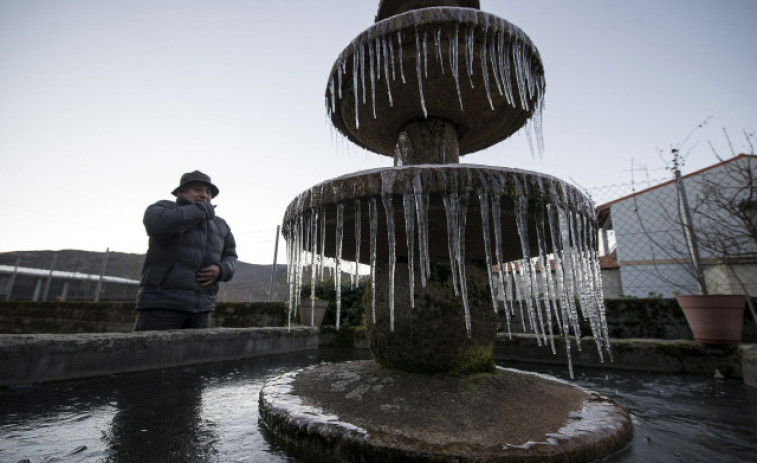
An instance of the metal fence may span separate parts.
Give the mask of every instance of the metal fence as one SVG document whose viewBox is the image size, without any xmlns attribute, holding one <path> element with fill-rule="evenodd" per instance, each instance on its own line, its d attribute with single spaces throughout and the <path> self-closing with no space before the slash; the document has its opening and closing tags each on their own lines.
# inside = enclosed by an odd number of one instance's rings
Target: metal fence
<svg viewBox="0 0 757 463">
<path fill-rule="evenodd" d="M 630 296 L 639 297 L 671 297 L 677 294 L 757 294 L 757 157 L 741 155 L 681 177 L 675 165 L 668 179 L 653 183 L 618 185 L 610 193 L 607 189 L 588 191 L 596 203 L 600 227 L 600 253 L 602 257 L 604 293 L 606 297 Z"/>
<path fill-rule="evenodd" d="M 124 254 L 113 255 L 108 251 L 102 253 L 69 250 L 65 251 L 50 251 L 5 253 L 0 260 L 0 300 L 58 301 L 122 301 L 134 299 L 138 288 L 139 268 L 141 264 L 141 256 Z"/>
</svg>

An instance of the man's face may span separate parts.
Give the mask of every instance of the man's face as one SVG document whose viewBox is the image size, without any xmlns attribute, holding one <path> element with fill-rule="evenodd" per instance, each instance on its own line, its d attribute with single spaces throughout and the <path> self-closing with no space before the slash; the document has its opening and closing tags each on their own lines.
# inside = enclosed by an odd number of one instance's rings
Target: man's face
<svg viewBox="0 0 757 463">
<path fill-rule="evenodd" d="M 210 188 L 206 184 L 199 182 L 193 182 L 186 185 L 179 191 L 178 196 L 183 198 L 193 203 L 197 201 L 210 201 L 212 198 L 212 194 Z"/>
</svg>

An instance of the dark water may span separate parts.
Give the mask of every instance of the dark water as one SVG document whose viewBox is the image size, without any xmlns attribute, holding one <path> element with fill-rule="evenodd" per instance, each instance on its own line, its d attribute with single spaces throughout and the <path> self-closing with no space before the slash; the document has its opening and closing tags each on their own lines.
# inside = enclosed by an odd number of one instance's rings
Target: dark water
<svg viewBox="0 0 757 463">
<path fill-rule="evenodd" d="M 292 354 L 193 367 L 114 376 L 85 381 L 74 381 L 11 389 L 0 392 L 0 462 L 107 462 L 111 463 L 182 462 L 303 462 L 264 438 L 258 423 L 257 395 L 265 380 L 296 368 L 324 361 L 336 361 L 367 357 L 365 350 L 320 350 L 316 352 Z M 635 435 L 630 447 L 604 460 L 608 462 L 757 462 L 757 390 L 748 388 L 739 380 L 719 380 L 697 376 L 646 374 L 577 368 L 575 382 L 609 396 L 628 409 L 633 417 Z M 566 369 L 529 365 L 507 365 L 567 377 Z"/>
</svg>

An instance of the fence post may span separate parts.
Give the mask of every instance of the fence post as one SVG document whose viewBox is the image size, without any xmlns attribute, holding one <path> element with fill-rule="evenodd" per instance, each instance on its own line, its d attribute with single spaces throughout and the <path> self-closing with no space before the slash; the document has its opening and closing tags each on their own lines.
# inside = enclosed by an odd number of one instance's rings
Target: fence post
<svg viewBox="0 0 757 463">
<path fill-rule="evenodd" d="M 277 224 L 275 245 L 273 263 L 271 273 L 271 282 L 269 295 L 268 302 L 273 302 L 274 290 L 275 277 L 277 261 L 277 256 L 279 239 L 280 229 L 280 225 Z"/>
<path fill-rule="evenodd" d="M 94 302 L 99 302 L 101 289 L 102 289 L 103 281 L 109 255 L 109 248 L 106 248 L 105 256 L 104 256 L 100 271 L 99 277 L 94 296 Z"/>
<path fill-rule="evenodd" d="M 684 214 L 684 231 L 688 249 L 696 274 L 697 283 L 701 294 L 704 295 L 708 294 L 696 235 L 693 228 L 693 223 L 684 185 L 680 172 L 678 158 L 679 160 L 679 151 L 673 148 L 673 168 L 675 179 L 680 201 Z"/>
<path fill-rule="evenodd" d="M 53 278 L 53 273 L 55 269 L 57 262 L 57 257 L 58 257 L 57 253 L 54 253 L 50 267 L 50 269 L 45 285 L 42 297 L 43 302 L 47 301 L 49 293 Z"/>
<path fill-rule="evenodd" d="M 11 294 L 15 284 L 15 280 L 17 275 L 21 260 L 17 258 L 15 265 L 14 270 L 7 284 L 7 290 L 5 298 L 6 302 L 11 300 Z"/>
</svg>

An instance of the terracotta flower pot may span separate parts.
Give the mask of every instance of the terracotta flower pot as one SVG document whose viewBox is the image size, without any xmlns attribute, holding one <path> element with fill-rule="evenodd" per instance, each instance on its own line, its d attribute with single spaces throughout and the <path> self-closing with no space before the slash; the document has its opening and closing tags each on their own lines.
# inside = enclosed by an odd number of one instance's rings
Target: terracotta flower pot
<svg viewBox="0 0 757 463">
<path fill-rule="evenodd" d="M 329 301 L 325 300 L 316 300 L 311 308 L 311 300 L 304 299 L 299 309 L 300 324 L 307 326 L 313 326 L 317 327 L 321 325 L 325 314 L 328 307 Z"/>
<path fill-rule="evenodd" d="M 742 340 L 743 319 L 746 300 L 745 295 L 688 295 L 676 297 L 679 305 L 682 309 L 696 341 L 708 344 L 740 344 Z"/>
</svg>

